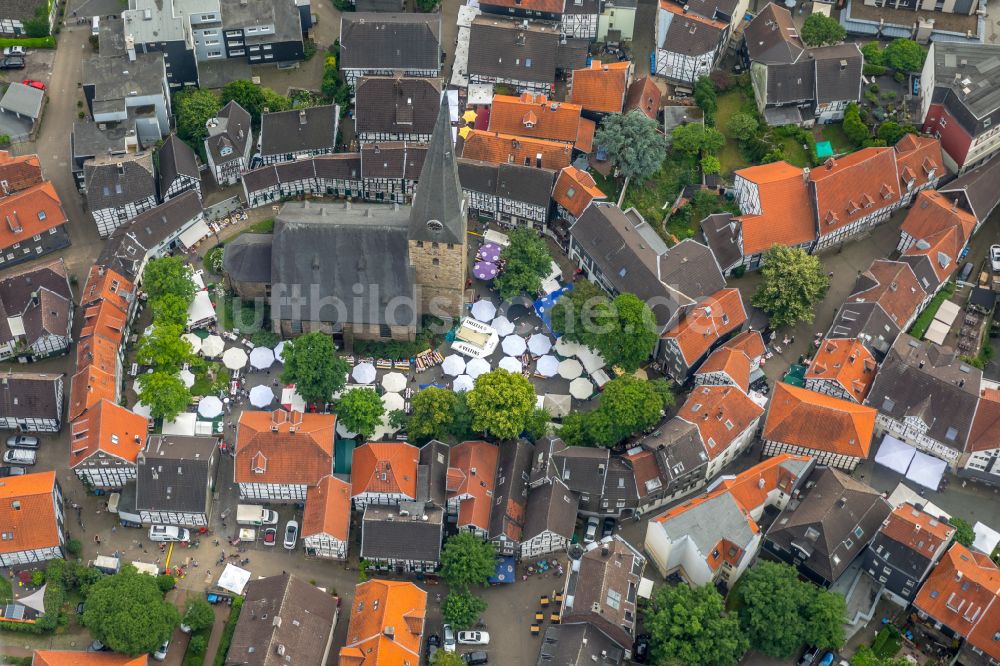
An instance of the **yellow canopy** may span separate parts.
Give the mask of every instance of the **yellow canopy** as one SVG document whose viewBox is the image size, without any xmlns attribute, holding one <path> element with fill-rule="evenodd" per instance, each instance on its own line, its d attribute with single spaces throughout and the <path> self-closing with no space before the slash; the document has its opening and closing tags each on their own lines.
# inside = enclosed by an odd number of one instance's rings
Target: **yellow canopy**
<svg viewBox="0 0 1000 666">
<path fill-rule="evenodd" d="M 475 121 L 477 117 L 477 113 L 471 109 L 465 111 L 462 117 L 467 123 L 471 123 Z"/>
<path fill-rule="evenodd" d="M 459 128 L 458 133 L 463 139 L 467 138 L 470 133 L 471 133 L 471 129 L 468 126 Z"/>
</svg>

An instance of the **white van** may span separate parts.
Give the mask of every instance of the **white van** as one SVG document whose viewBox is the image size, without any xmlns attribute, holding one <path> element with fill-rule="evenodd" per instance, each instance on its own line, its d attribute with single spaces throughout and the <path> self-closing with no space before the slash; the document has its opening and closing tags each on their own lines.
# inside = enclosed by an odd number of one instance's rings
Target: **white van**
<svg viewBox="0 0 1000 666">
<path fill-rule="evenodd" d="M 99 32 L 100 28 L 99 23 L 99 17 L 95 15 L 92 19 L 92 36 L 99 36 Z"/>
<path fill-rule="evenodd" d="M 107 511 L 114 514 L 117 514 L 121 496 L 118 492 L 110 494 L 107 504 Z"/>
<path fill-rule="evenodd" d="M 149 528 L 149 540 L 156 542 L 167 542 L 190 541 L 190 534 L 188 529 L 182 528 L 176 526 L 154 525 Z"/>
<path fill-rule="evenodd" d="M 136 568 L 138 572 L 154 576 L 158 576 L 160 572 L 159 567 L 153 564 L 135 561 L 130 564 Z"/>
</svg>

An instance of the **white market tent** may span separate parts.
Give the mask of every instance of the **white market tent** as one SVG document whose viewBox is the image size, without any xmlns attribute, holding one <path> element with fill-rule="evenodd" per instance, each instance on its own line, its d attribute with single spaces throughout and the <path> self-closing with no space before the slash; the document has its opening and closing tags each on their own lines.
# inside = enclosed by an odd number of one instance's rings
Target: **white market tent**
<svg viewBox="0 0 1000 666">
<path fill-rule="evenodd" d="M 245 588 L 251 577 L 251 572 L 245 569 L 227 563 L 217 583 L 218 587 L 234 593 L 235 594 L 242 595 Z"/>
<path fill-rule="evenodd" d="M 936 319 L 930 324 L 923 338 L 939 345 L 945 344 L 944 342 L 950 329 L 950 326 Z"/>
<path fill-rule="evenodd" d="M 474 387 L 474 379 L 466 373 L 455 378 L 453 382 L 453 391 L 458 392 L 464 392 L 472 390 Z"/>
<path fill-rule="evenodd" d="M 405 407 L 405 402 L 401 394 L 390 392 L 391 393 L 386 393 L 381 396 L 383 407 L 386 413 L 398 410 L 403 410 Z"/>
<path fill-rule="evenodd" d="M 510 335 L 514 332 L 515 328 L 514 324 L 505 316 L 501 315 L 492 320 L 491 324 L 497 333 L 501 337 Z"/>
<path fill-rule="evenodd" d="M 581 377 L 576 379 L 575 379 L 570 383 L 569 390 L 571 396 L 579 400 L 588 400 L 593 394 L 593 384 L 587 379 Z"/>
<path fill-rule="evenodd" d="M 191 388 L 194 384 L 196 379 L 194 374 L 190 370 L 184 369 L 180 371 L 179 376 L 180 379 L 186 388 Z"/>
<path fill-rule="evenodd" d="M 552 340 L 545 335 L 540 333 L 534 333 L 528 338 L 527 345 L 532 354 L 535 355 L 540 356 L 548 353 L 552 347 Z"/>
<path fill-rule="evenodd" d="M 277 361 L 283 363 L 283 353 L 285 345 L 285 341 L 280 341 L 273 349 L 274 356 Z"/>
<path fill-rule="evenodd" d="M 262 370 L 270 367 L 274 362 L 275 358 L 272 350 L 268 347 L 260 346 L 251 350 L 249 357 L 250 363 L 253 368 Z"/>
<path fill-rule="evenodd" d="M 212 334 L 205 338 L 201 344 L 201 352 L 203 356 L 211 358 L 216 357 L 223 353 L 225 344 L 222 338 L 218 335 Z"/>
<path fill-rule="evenodd" d="M 588 374 L 592 374 L 597 370 L 606 366 L 606 362 L 599 353 L 589 348 L 583 348 L 577 355 Z"/>
<path fill-rule="evenodd" d="M 547 354 L 539 358 L 536 364 L 536 372 L 544 377 L 551 377 L 558 373 L 560 362 L 555 356 Z"/>
<path fill-rule="evenodd" d="M 231 349 L 226 350 L 222 357 L 222 362 L 228 369 L 235 370 L 241 369 L 246 366 L 248 359 L 247 353 L 241 349 L 236 347 L 229 348 Z"/>
<path fill-rule="evenodd" d="M 197 291 L 188 309 L 187 315 L 188 319 L 187 323 L 189 328 L 196 328 L 201 327 L 217 320 L 216 313 L 210 297 L 206 290 L 202 289 Z"/>
<path fill-rule="evenodd" d="M 346 429 L 338 419 L 336 429 L 337 434 L 344 438 L 349 439 L 353 439 L 359 435 Z"/>
<path fill-rule="evenodd" d="M 901 474 L 905 474 L 910 465 L 916 451 L 913 447 L 887 434 L 883 440 L 876 454 L 875 463 L 888 468 Z"/>
<path fill-rule="evenodd" d="M 596 386 L 600 388 L 607 384 L 610 380 L 610 377 L 604 369 L 598 369 L 591 373 L 591 379 L 595 384 Z"/>
<path fill-rule="evenodd" d="M 525 339 L 516 335 L 507 335 L 501 343 L 501 347 L 504 353 L 509 356 L 518 356 L 524 353 L 527 348 L 527 345 Z"/>
<path fill-rule="evenodd" d="M 934 319 L 950 327 L 958 316 L 961 309 L 959 305 L 953 302 L 945 300 L 941 304 L 938 310 L 935 314 Z"/>
<path fill-rule="evenodd" d="M 474 379 L 483 374 L 489 372 L 491 368 L 490 364 L 486 359 L 480 358 L 475 358 L 468 362 L 466 366 L 466 374 Z"/>
<path fill-rule="evenodd" d="M 352 377 L 358 384 L 370 384 L 374 382 L 376 378 L 377 372 L 375 367 L 372 363 L 364 362 L 355 366 L 352 372 Z"/>
<path fill-rule="evenodd" d="M 186 412 L 178 415 L 173 421 L 163 422 L 162 435 L 193 436 L 196 434 L 197 413 Z"/>
<path fill-rule="evenodd" d="M 403 391 L 406 387 L 407 380 L 404 374 L 397 372 L 390 372 L 383 376 L 381 383 L 383 388 L 390 393 L 398 393 Z"/>
<path fill-rule="evenodd" d="M 581 376 L 583 372 L 583 367 L 581 363 L 575 359 L 570 358 L 562 361 L 558 367 L 558 373 L 560 377 L 569 380 L 575 379 Z"/>
<path fill-rule="evenodd" d="M 974 528 L 975 539 L 972 548 L 988 555 L 992 554 L 1000 542 L 1000 533 L 981 522 L 976 521 Z"/>
<path fill-rule="evenodd" d="M 947 467 L 947 462 L 919 451 L 915 451 L 914 457 L 906 473 L 907 479 L 932 490 L 937 490 L 939 486 L 941 479 Z"/>
<path fill-rule="evenodd" d="M 491 301 L 483 299 L 473 304 L 471 308 L 471 313 L 474 318 L 482 322 L 490 322 L 496 317 L 496 307 Z"/>
<path fill-rule="evenodd" d="M 285 408 L 292 411 L 304 412 L 306 405 L 305 401 L 297 392 L 294 386 L 283 388 L 281 393 L 280 404 Z"/>
<path fill-rule="evenodd" d="M 509 356 L 505 356 L 498 362 L 498 367 L 512 373 L 521 373 L 523 369 L 521 361 L 515 357 Z"/>
<path fill-rule="evenodd" d="M 555 351 L 560 355 L 564 357 L 570 357 L 575 356 L 585 349 L 583 346 L 578 343 L 569 341 L 564 335 L 557 340 L 555 347 Z"/>
<path fill-rule="evenodd" d="M 275 397 L 273 391 L 267 385 L 258 385 L 251 388 L 249 394 L 249 399 L 252 406 L 259 408 L 263 408 L 269 406 Z"/>
<path fill-rule="evenodd" d="M 444 358 L 442 365 L 442 371 L 449 376 L 457 376 L 463 374 L 465 370 L 466 364 L 465 358 L 458 354 L 451 354 Z"/>
<path fill-rule="evenodd" d="M 569 414 L 571 410 L 571 396 L 566 394 L 547 394 L 544 395 L 543 406 L 549 413 L 552 418 L 562 418 Z"/>
<path fill-rule="evenodd" d="M 208 236 L 211 232 L 209 228 L 204 220 L 198 220 L 187 229 L 180 234 L 179 240 L 186 248 L 191 249 L 203 239 Z"/>
<path fill-rule="evenodd" d="M 198 414 L 205 418 L 212 419 L 222 414 L 223 410 L 223 403 L 217 396 L 207 396 L 202 398 L 198 405 Z"/>
<path fill-rule="evenodd" d="M 186 333 L 181 336 L 181 338 L 189 343 L 192 349 L 192 353 L 197 353 L 201 350 L 202 346 L 202 340 L 198 336 L 193 333 Z"/>
</svg>

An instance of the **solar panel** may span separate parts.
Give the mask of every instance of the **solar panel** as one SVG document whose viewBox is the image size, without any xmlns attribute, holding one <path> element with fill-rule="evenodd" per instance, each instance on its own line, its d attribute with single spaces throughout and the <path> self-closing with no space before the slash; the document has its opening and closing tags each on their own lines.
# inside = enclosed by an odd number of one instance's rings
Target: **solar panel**
<svg viewBox="0 0 1000 666">
<path fill-rule="evenodd" d="M 4 611 L 4 618 L 9 619 L 22 620 L 24 617 L 25 606 L 18 604 L 6 604 Z"/>
</svg>

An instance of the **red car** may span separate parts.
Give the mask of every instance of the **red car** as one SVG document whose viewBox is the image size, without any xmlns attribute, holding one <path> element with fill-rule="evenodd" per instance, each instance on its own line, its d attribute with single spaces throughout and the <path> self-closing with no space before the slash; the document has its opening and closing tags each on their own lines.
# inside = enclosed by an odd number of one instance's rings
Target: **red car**
<svg viewBox="0 0 1000 666">
<path fill-rule="evenodd" d="M 44 90 L 47 88 L 43 82 L 27 79 L 22 81 L 23 85 L 30 86 L 40 90 Z"/>
<path fill-rule="evenodd" d="M 263 540 L 264 545 L 269 546 L 274 546 L 276 542 L 276 529 L 272 527 L 268 528 L 264 531 Z"/>
</svg>

